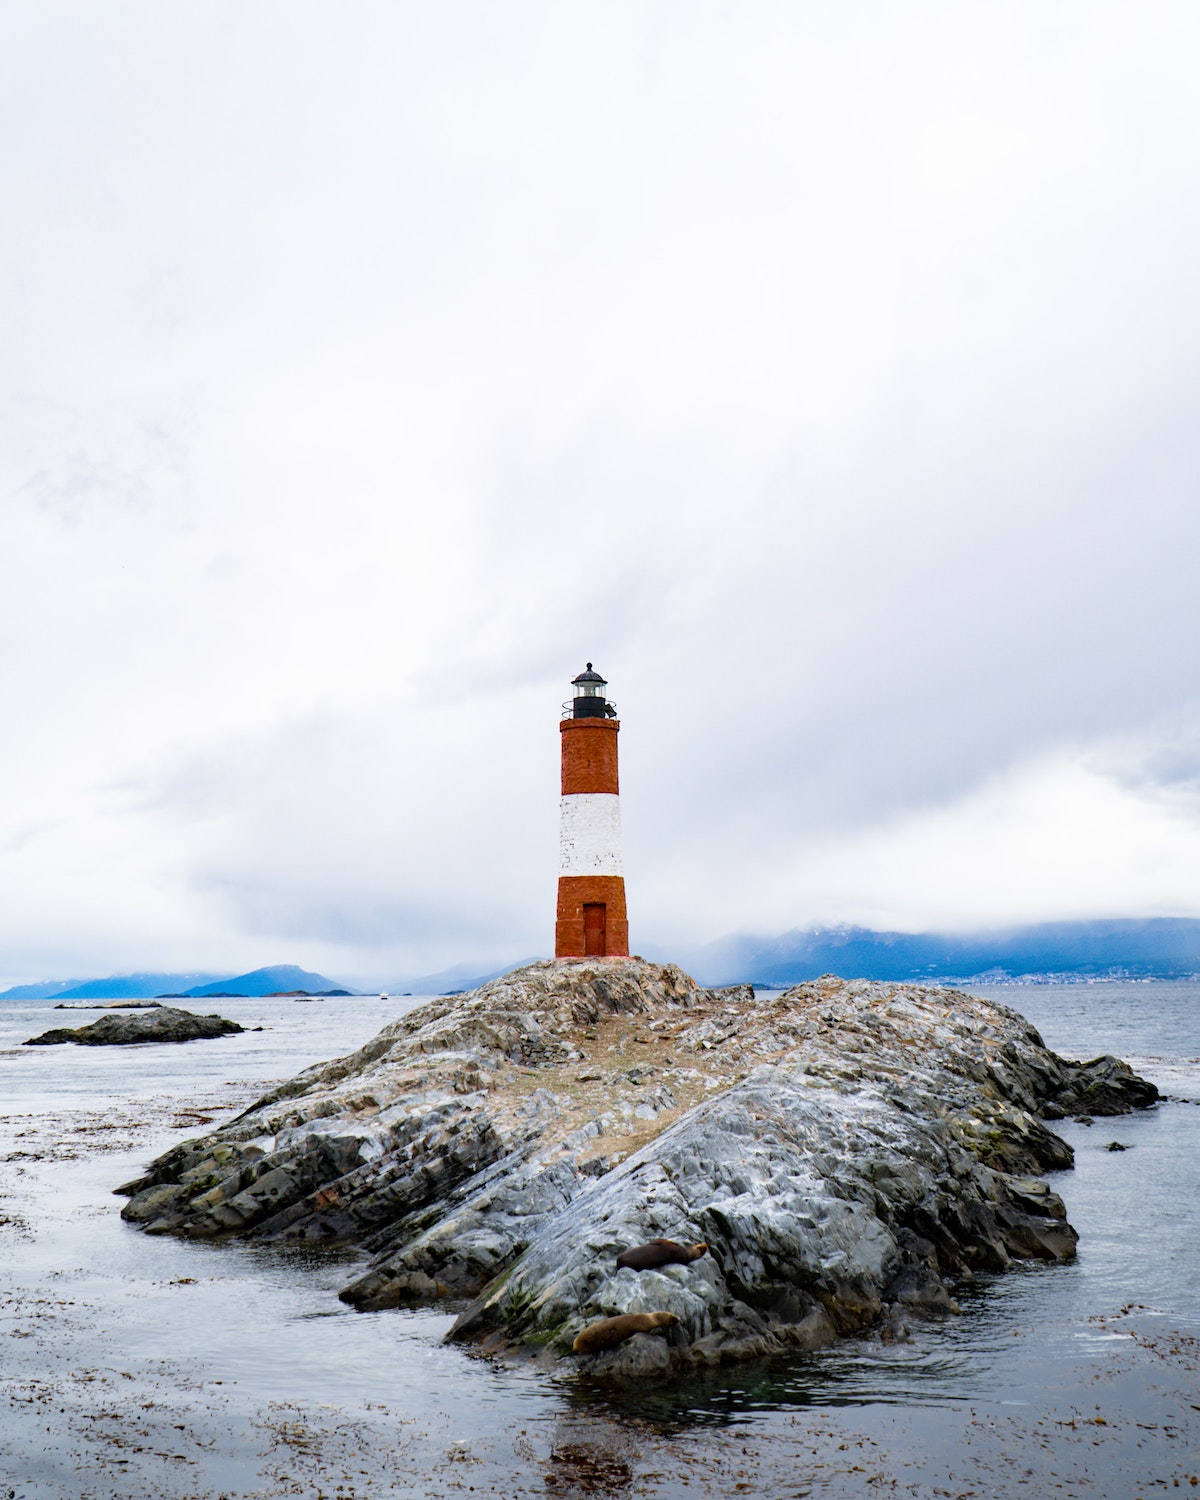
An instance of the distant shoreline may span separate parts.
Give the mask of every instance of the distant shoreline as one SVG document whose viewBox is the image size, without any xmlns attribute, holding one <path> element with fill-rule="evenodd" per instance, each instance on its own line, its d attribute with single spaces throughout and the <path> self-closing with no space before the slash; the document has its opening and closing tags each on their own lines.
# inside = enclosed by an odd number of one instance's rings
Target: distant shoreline
<svg viewBox="0 0 1200 1500">
<path fill-rule="evenodd" d="M 921 975 L 887 976 L 877 981 L 870 975 L 836 974 L 839 978 L 898 984 L 912 984 L 962 990 L 974 987 L 1003 988 L 1057 988 L 1129 984 L 1200 983 L 1200 972 L 1149 975 L 1126 972 L 1111 972 L 1099 975 L 1059 972 L 1008 975 L 985 972 L 971 976 Z M 334 989 L 326 991 L 308 992 L 301 990 L 275 991 L 263 996 L 231 991 L 215 991 L 202 995 L 166 992 L 153 997 L 113 996 L 63 1002 L 59 995 L 33 996 L 15 996 L 0 994 L 0 1003 L 33 1004 L 58 1001 L 57 1009 L 104 1009 L 121 1008 L 137 1001 L 146 1006 L 170 1000 L 206 1001 L 216 999 L 244 999 L 285 998 L 319 1000 L 330 998 L 375 998 L 375 993 Z M 757 990 L 782 992 L 822 976 L 807 976 L 782 982 L 749 978 L 723 981 L 718 988 L 747 983 Z M 469 993 L 466 989 L 428 994 L 428 998 L 442 998 Z M 412 992 L 394 992 L 395 998 L 412 998 Z"/>
<path fill-rule="evenodd" d="M 1041 988 L 1131 984 L 1200 983 L 1200 973 L 1157 975 L 1114 973 L 1098 975 L 1059 973 L 1001 976 L 986 973 L 967 977 L 918 975 L 891 977 L 885 981 L 897 984 L 915 984 L 963 990 L 973 986 L 995 988 Z M 748 980 L 756 989 L 785 990 L 809 980 L 798 980 L 781 983 Z"/>
</svg>

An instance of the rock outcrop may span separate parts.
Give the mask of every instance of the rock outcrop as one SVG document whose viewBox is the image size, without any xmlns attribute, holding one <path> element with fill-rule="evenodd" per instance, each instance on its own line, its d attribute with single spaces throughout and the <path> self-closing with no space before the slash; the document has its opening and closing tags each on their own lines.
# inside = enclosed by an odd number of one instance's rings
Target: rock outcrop
<svg viewBox="0 0 1200 1500">
<path fill-rule="evenodd" d="M 78 1001 L 60 1002 L 53 1007 L 57 1010 L 99 1010 L 106 1011 L 115 1010 L 160 1008 L 160 1000 L 134 999 L 117 999 L 104 1001 Z"/>
<path fill-rule="evenodd" d="M 242 1032 L 245 1028 L 216 1014 L 200 1015 L 174 1008 L 157 1006 L 152 1009 L 141 1009 L 136 1013 L 111 1014 L 81 1028 L 55 1028 L 25 1042 L 25 1046 L 46 1046 L 70 1043 L 89 1046 L 141 1044 L 146 1043 L 179 1043 Z"/>
<path fill-rule="evenodd" d="M 523 1344 L 565 1354 L 583 1326 L 626 1313 L 670 1311 L 679 1322 L 587 1359 L 596 1373 L 629 1374 L 807 1348 L 874 1326 L 903 1338 L 906 1316 L 952 1311 L 955 1283 L 1019 1259 L 1070 1260 L 1077 1237 L 1041 1172 L 1071 1166 L 1072 1151 L 1044 1122 L 1080 1108 L 1113 1115 L 1154 1102 L 1156 1091 L 1113 1057 L 1079 1065 L 1055 1056 L 1025 1019 L 1005 1007 L 950 990 L 827 978 L 757 998 L 748 986 L 706 991 L 676 968 L 631 960 L 538 962 L 463 996 L 434 1001 L 394 1022 L 355 1054 L 305 1071 L 205 1138 L 184 1142 L 119 1191 L 131 1196 L 123 1217 L 153 1233 L 360 1244 L 374 1260 L 340 1295 L 368 1310 L 449 1296 L 468 1301 L 449 1336 L 497 1350 Z M 615 1266 L 618 1252 L 656 1237 L 709 1244 L 702 1259 L 641 1272 Z"/>
</svg>

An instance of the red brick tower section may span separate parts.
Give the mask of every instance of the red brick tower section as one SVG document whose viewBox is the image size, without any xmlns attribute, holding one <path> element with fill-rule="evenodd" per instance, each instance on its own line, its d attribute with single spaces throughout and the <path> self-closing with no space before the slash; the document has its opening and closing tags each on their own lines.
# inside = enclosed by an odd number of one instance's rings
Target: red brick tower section
<svg viewBox="0 0 1200 1500">
<path fill-rule="evenodd" d="M 618 762 L 619 721 L 604 695 L 606 683 L 588 662 L 586 671 L 573 680 L 574 692 L 570 715 L 561 721 L 562 776 L 560 814 L 560 854 L 555 949 L 556 957 L 629 956 L 628 930 L 620 840 Z"/>
</svg>

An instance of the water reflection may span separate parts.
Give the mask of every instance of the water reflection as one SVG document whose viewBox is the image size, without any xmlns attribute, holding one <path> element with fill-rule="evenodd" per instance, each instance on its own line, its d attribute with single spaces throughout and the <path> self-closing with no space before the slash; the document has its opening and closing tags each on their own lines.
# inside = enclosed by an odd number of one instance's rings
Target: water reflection
<svg viewBox="0 0 1200 1500">
<path fill-rule="evenodd" d="M 930 1353 L 909 1355 L 883 1354 L 880 1345 L 873 1345 L 870 1355 L 841 1349 L 779 1358 L 656 1381 L 639 1381 L 627 1386 L 581 1379 L 563 1385 L 559 1395 L 571 1410 L 600 1412 L 622 1418 L 636 1417 L 664 1433 L 677 1433 L 692 1427 L 723 1426 L 750 1421 L 761 1414 L 790 1408 L 898 1403 L 940 1405 L 968 1399 L 961 1382 L 967 1364 Z"/>
</svg>

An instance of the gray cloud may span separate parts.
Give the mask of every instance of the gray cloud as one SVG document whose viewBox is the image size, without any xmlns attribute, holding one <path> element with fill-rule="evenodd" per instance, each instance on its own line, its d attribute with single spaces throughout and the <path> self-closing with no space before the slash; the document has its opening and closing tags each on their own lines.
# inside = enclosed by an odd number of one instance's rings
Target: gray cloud
<svg viewBox="0 0 1200 1500">
<path fill-rule="evenodd" d="M 10 972 L 257 963 L 264 948 L 325 971 L 382 975 L 546 948 L 552 913 L 558 703 L 584 658 L 604 668 L 621 709 L 624 812 L 635 941 L 702 940 L 738 926 L 870 918 L 908 925 L 1194 910 L 1197 485 L 1196 101 L 1189 65 L 1200 24 L 1189 8 L 868 6 L 865 13 L 691 3 L 585 12 L 547 5 L 312 8 L 298 22 L 265 5 L 184 10 L 9 7 L 0 19 L 8 283 L 3 302 L 0 594 L 0 775 L 13 797 L 0 819 L 0 969 Z M 1100 816 L 1111 835 L 1092 848 L 1084 831 Z"/>
</svg>

